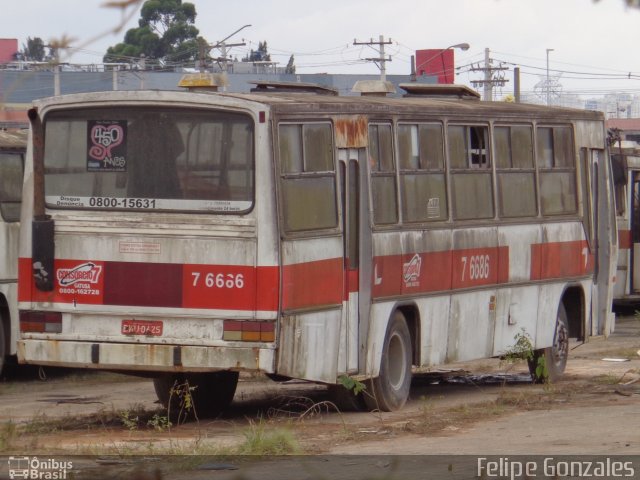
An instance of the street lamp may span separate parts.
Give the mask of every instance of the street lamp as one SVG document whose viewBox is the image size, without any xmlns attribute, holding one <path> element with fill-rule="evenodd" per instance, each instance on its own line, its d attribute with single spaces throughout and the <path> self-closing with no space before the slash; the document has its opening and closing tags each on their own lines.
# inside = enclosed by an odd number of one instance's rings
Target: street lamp
<svg viewBox="0 0 640 480">
<path fill-rule="evenodd" d="M 452 45 L 440 50 L 437 54 L 422 62 L 414 68 L 414 72 L 418 72 L 418 69 L 422 66 L 430 62 L 437 57 L 440 56 L 442 64 L 442 67 L 444 75 L 444 82 L 448 83 L 447 73 L 444 62 L 444 52 L 451 49 L 456 49 L 456 48 L 460 49 L 464 51 L 468 50 L 471 46 L 465 42 L 464 43 L 460 43 Z"/>
</svg>

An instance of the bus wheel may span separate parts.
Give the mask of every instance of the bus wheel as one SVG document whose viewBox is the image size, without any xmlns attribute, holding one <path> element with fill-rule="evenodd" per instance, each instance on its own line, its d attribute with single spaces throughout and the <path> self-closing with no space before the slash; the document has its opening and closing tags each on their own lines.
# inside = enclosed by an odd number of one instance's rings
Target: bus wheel
<svg viewBox="0 0 640 480">
<path fill-rule="evenodd" d="M 368 408 L 372 410 L 393 411 L 401 409 L 404 405 L 409 396 L 412 374 L 411 368 L 412 364 L 412 355 L 411 338 L 405 317 L 400 311 L 395 311 L 388 327 L 383 347 L 381 364 L 379 376 L 368 381 L 367 388 L 364 393 L 364 398 Z"/>
<path fill-rule="evenodd" d="M 211 417 L 220 414 L 232 401 L 238 382 L 239 373 L 230 371 L 184 374 L 173 374 L 165 375 L 154 378 L 154 387 L 160 403 L 169 410 L 169 416 L 175 419 L 179 419 L 191 417 Z"/>
<path fill-rule="evenodd" d="M 569 329 L 566 311 L 564 305 L 560 303 L 557 316 L 554 335 L 553 343 L 551 347 L 546 348 L 534 351 L 533 359 L 529 361 L 529 369 L 534 383 L 555 382 L 561 377 L 565 370 L 569 351 Z M 540 359 L 543 359 L 541 363 Z"/>
<path fill-rule="evenodd" d="M 2 373 L 6 362 L 7 356 L 7 345 L 5 335 L 4 324 L 2 320 L 0 320 L 0 374 Z"/>
</svg>

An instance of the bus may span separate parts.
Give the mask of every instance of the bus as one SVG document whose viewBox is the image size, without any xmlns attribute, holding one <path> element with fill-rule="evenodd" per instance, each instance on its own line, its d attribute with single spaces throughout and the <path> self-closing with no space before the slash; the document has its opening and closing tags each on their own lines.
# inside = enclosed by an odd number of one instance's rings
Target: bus
<svg viewBox="0 0 640 480">
<path fill-rule="evenodd" d="M 15 357 L 17 340 L 19 332 L 18 323 L 17 289 L 18 267 L 18 246 L 24 162 L 28 129 L 0 129 L 0 253 L 0 319 L 0 373 L 2 373 L 7 362 Z"/>
<path fill-rule="evenodd" d="M 119 371 L 152 377 L 160 401 L 166 405 L 179 381 L 190 384 L 199 413 L 221 411 L 232 401 L 240 372 L 261 372 L 275 379 L 300 379 L 324 384 L 341 393 L 350 380 L 366 387 L 353 402 L 359 409 L 400 410 L 408 399 L 413 371 L 447 363 L 501 356 L 512 348 L 518 335 L 526 335 L 551 380 L 563 374 L 571 339 L 608 334 L 613 327 L 612 290 L 617 244 L 603 114 L 595 112 L 500 102 L 482 102 L 471 88 L 402 84 L 405 95 L 381 96 L 382 88 L 356 85 L 359 95 L 339 95 L 331 88 L 305 84 L 264 81 L 246 93 L 204 91 L 122 91 L 74 94 L 37 101 L 29 113 L 33 140 L 26 164 L 19 262 L 20 359 L 21 363 Z"/>
<path fill-rule="evenodd" d="M 614 182 L 614 192 L 619 248 L 616 277 L 614 288 L 614 303 L 620 306 L 636 304 L 640 302 L 640 145 L 633 141 L 619 139 L 619 132 L 610 131 L 609 139 L 610 143 L 610 157 Z"/>
</svg>

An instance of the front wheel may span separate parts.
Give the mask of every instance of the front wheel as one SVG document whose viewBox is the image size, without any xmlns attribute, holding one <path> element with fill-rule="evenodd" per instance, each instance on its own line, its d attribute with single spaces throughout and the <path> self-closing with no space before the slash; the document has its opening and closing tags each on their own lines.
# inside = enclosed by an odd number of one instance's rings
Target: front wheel
<svg viewBox="0 0 640 480">
<path fill-rule="evenodd" d="M 181 374 L 169 374 L 154 378 L 154 387 L 160 403 L 169 410 L 169 416 L 179 420 L 191 416 L 196 417 L 212 417 L 221 413 L 232 401 L 238 383 L 239 373 L 230 371 L 219 371 L 217 372 Z"/>
<path fill-rule="evenodd" d="M 532 378 L 536 383 L 553 382 L 557 381 L 561 377 L 565 370 L 567 362 L 569 350 L 569 329 L 566 311 L 564 305 L 560 303 L 557 316 L 553 342 L 552 346 L 534 351 L 533 359 L 529 361 L 529 368 Z"/>
<path fill-rule="evenodd" d="M 405 318 L 401 311 L 395 311 L 387 330 L 383 347 L 381 364 L 379 376 L 368 381 L 367 388 L 364 393 L 364 398 L 368 408 L 372 410 L 393 411 L 401 409 L 407 401 L 409 395 L 412 375 L 412 355 L 411 336 Z"/>
</svg>

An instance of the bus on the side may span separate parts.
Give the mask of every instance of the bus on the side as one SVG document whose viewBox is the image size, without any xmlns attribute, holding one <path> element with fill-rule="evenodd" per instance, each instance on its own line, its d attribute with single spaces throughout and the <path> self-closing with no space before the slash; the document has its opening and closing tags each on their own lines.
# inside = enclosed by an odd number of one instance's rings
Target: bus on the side
<svg viewBox="0 0 640 480">
<path fill-rule="evenodd" d="M 612 174 L 614 181 L 614 192 L 619 248 L 614 296 L 614 304 L 622 306 L 628 306 L 640 303 L 640 145 L 633 141 L 623 140 L 610 135 L 610 156 L 612 167 Z"/>
<path fill-rule="evenodd" d="M 363 409 L 399 410 L 408 400 L 413 369 L 506 354 L 521 334 L 529 337 L 537 358 L 544 358 L 544 376 L 554 380 L 565 370 L 570 340 L 608 334 L 613 327 L 612 294 L 617 248 L 610 168 L 602 113 L 501 102 L 482 102 L 471 88 L 404 84 L 405 96 L 338 96 L 334 90 L 310 85 L 263 82 L 250 93 L 178 91 L 121 91 L 67 95 L 37 101 L 29 113 L 33 140 L 26 163 L 19 265 L 20 359 L 23 363 L 120 371 L 153 377 L 159 399 L 167 405 L 172 384 L 188 381 L 199 411 L 218 411 L 231 403 L 240 372 L 262 372 L 274 378 L 295 378 L 337 386 L 359 379 L 367 388 L 353 403 Z"/>
<path fill-rule="evenodd" d="M 18 267 L 18 246 L 24 162 L 27 143 L 28 129 L 13 128 L 0 130 L 0 373 L 2 373 L 8 361 L 15 357 L 17 351 L 16 346 L 19 333 L 18 320 L 18 300 L 17 289 Z"/>
</svg>

